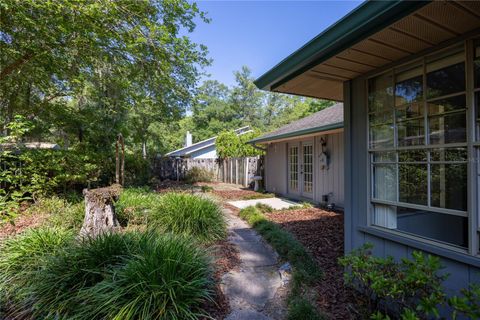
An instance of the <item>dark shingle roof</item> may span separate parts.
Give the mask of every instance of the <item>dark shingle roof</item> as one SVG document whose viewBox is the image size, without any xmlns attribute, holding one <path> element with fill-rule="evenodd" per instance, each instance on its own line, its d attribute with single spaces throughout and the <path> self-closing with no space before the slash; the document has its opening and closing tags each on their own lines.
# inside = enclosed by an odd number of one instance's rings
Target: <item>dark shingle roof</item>
<svg viewBox="0 0 480 320">
<path fill-rule="evenodd" d="M 288 124 L 272 132 L 266 134 L 255 139 L 251 140 L 251 142 L 262 142 L 274 140 L 282 138 L 298 136 L 312 133 L 319 132 L 341 128 L 343 128 L 343 103 L 336 103 L 336 104 L 311 115 Z"/>
</svg>

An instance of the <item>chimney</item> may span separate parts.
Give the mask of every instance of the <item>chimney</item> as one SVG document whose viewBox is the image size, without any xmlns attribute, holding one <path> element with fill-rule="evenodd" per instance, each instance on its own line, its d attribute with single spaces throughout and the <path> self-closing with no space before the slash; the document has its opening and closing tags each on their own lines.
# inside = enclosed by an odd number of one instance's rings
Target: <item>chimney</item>
<svg viewBox="0 0 480 320">
<path fill-rule="evenodd" d="M 192 136 L 190 132 L 188 131 L 187 131 L 185 139 L 185 147 L 188 147 L 192 145 Z"/>
</svg>

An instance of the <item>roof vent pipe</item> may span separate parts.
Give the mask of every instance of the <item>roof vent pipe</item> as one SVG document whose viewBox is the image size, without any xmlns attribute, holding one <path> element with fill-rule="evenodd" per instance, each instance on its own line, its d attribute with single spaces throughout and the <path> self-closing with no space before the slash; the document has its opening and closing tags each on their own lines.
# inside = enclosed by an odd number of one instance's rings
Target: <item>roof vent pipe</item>
<svg viewBox="0 0 480 320">
<path fill-rule="evenodd" d="M 185 139 L 185 143 L 184 147 L 188 147 L 192 145 L 192 134 L 188 131 L 187 131 Z"/>
</svg>

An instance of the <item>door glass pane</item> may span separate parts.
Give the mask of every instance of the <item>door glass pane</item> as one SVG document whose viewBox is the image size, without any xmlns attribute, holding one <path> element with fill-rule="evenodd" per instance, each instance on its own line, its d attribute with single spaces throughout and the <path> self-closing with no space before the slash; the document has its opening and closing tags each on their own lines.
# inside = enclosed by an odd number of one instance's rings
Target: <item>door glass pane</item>
<svg viewBox="0 0 480 320">
<path fill-rule="evenodd" d="M 304 180 L 303 192 L 308 193 L 312 193 L 313 191 L 313 146 L 311 145 L 304 145 L 303 148 L 303 168 L 304 172 L 303 176 Z"/>
<path fill-rule="evenodd" d="M 375 199 L 393 201 L 397 201 L 397 193 L 396 164 L 375 164 L 373 168 L 374 178 L 374 182 L 373 195 Z"/>
<path fill-rule="evenodd" d="M 466 116 L 465 112 L 459 112 L 461 113 L 448 114 L 429 118 L 429 132 L 430 144 L 444 144 L 453 143 L 466 142 Z"/>
<path fill-rule="evenodd" d="M 424 210 L 410 209 L 412 208 L 397 207 L 397 229 L 406 232 L 416 235 L 437 240 L 465 248 L 468 247 L 468 221 L 466 217 L 438 213 Z"/>
<path fill-rule="evenodd" d="M 289 154 L 288 158 L 289 162 L 289 190 L 292 191 L 298 191 L 298 147 L 294 146 L 296 147 L 290 147 L 289 150 Z"/>
<path fill-rule="evenodd" d="M 428 190 L 427 171 L 427 164 L 409 164 L 399 163 L 399 201 L 402 202 L 423 205 L 428 205 L 428 199 L 427 194 Z"/>
<path fill-rule="evenodd" d="M 431 164 L 431 206 L 450 209 L 465 211 L 467 210 L 467 166 L 466 162 L 461 164 Z"/>
<path fill-rule="evenodd" d="M 398 130 L 398 146 L 406 146 L 419 145 L 424 144 L 424 118 L 419 118 L 421 119 L 417 119 L 411 120 L 398 122 L 397 126 Z"/>
</svg>

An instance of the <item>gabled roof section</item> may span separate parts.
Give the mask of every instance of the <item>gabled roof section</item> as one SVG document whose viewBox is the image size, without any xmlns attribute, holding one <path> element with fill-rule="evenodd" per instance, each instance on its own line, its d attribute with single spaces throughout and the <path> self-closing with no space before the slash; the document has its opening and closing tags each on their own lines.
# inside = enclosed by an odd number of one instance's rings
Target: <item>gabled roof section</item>
<svg viewBox="0 0 480 320">
<path fill-rule="evenodd" d="M 255 84 L 261 89 L 279 92 L 339 101 L 343 100 L 343 83 L 384 67 L 390 66 L 399 61 L 424 52 L 432 48 L 450 43 L 462 36 L 477 32 L 480 27 L 480 1 L 366 1 L 350 13 L 306 44 L 256 80 Z"/>
<path fill-rule="evenodd" d="M 167 156 L 175 157 L 178 156 L 187 156 L 194 152 L 196 152 L 206 148 L 210 147 L 215 144 L 215 143 L 217 136 L 214 136 L 214 137 L 195 143 L 187 147 L 181 148 L 170 152 L 164 155 Z M 252 131 L 249 126 L 245 126 L 240 128 L 234 130 L 234 132 L 238 134 L 236 135 L 241 135 Z"/>
<path fill-rule="evenodd" d="M 290 138 L 301 136 L 314 133 L 318 133 L 343 128 L 343 103 L 337 103 L 337 104 L 286 125 L 272 132 L 266 134 L 250 141 L 250 143 L 263 143 L 275 140 Z"/>
</svg>

